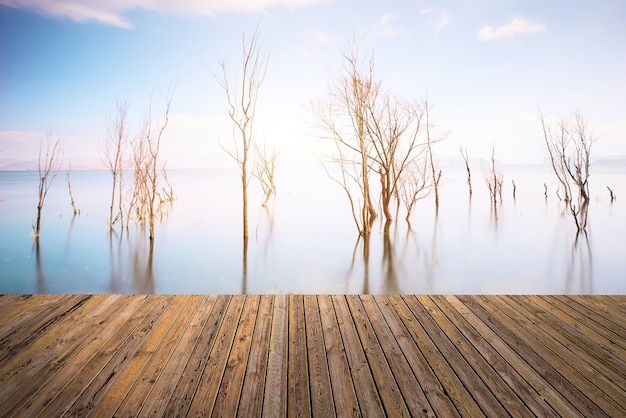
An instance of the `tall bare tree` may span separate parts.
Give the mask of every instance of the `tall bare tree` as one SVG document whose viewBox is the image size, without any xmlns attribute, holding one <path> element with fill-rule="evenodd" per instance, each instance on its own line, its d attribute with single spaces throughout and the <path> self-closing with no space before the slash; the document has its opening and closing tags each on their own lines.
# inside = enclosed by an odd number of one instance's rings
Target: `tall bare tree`
<svg viewBox="0 0 626 418">
<path fill-rule="evenodd" d="M 442 176 L 442 170 L 438 168 L 434 158 L 433 149 L 434 144 L 442 140 L 445 137 L 434 137 L 431 133 L 434 127 L 431 123 L 430 117 L 431 108 L 427 98 L 424 106 L 426 122 L 427 145 L 428 151 L 428 156 L 432 177 L 432 184 L 435 196 L 435 203 L 436 211 L 438 214 L 439 204 L 439 187 Z"/>
<path fill-rule="evenodd" d="M 564 193 L 564 200 L 576 224 L 578 231 L 582 232 L 586 231 L 589 200 L 589 186 L 588 182 L 590 165 L 591 148 L 595 139 L 588 129 L 587 122 L 580 113 L 574 113 L 573 120 L 563 119 L 559 120 L 555 129 L 547 124 L 543 115 L 540 110 L 540 116 L 546 145 L 553 170 Z"/>
<path fill-rule="evenodd" d="M 222 78 L 214 77 L 225 92 L 228 105 L 228 113 L 231 120 L 234 124 L 233 135 L 233 147 L 229 149 L 221 145 L 225 152 L 235 160 L 241 171 L 242 193 L 242 205 L 243 237 L 248 238 L 248 187 L 251 176 L 248 164 L 252 155 L 254 140 L 254 133 L 253 124 L 255 117 L 260 88 L 264 80 L 270 55 L 262 51 L 258 43 L 259 32 L 258 27 L 248 44 L 244 35 L 242 39 L 242 69 L 241 78 L 238 82 L 240 89 L 234 88 L 229 77 L 226 61 L 222 58 L 218 62 L 222 71 Z"/>
<path fill-rule="evenodd" d="M 169 115 L 173 93 L 169 93 L 165 99 L 163 115 L 162 120 L 155 125 L 152 121 L 151 110 L 151 105 L 141 133 L 140 142 L 144 142 L 136 146 L 138 153 L 135 158 L 136 163 L 135 170 L 140 171 L 139 176 L 135 180 L 140 182 L 134 186 L 139 188 L 140 200 L 143 206 L 143 216 L 147 219 L 149 227 L 149 236 L 151 243 L 154 241 L 155 231 L 155 220 L 162 212 L 164 204 L 168 202 L 167 196 L 163 194 L 162 181 L 167 178 L 166 175 L 165 164 L 159 159 L 162 138 L 169 121 Z M 156 135 L 152 129 L 156 127 Z"/>
<path fill-rule="evenodd" d="M 43 139 L 40 144 L 38 163 L 39 184 L 38 191 L 38 195 L 37 214 L 35 223 L 33 226 L 34 237 L 38 240 L 40 233 L 42 218 L 42 213 L 46 197 L 54 179 L 59 172 L 62 160 L 61 149 L 61 140 L 52 141 L 51 133 L 48 135 L 44 145 Z"/>
<path fill-rule="evenodd" d="M 117 102 L 116 117 L 107 121 L 107 135 L 104 147 L 104 158 L 112 177 L 111 199 L 109 215 L 109 227 L 112 231 L 115 224 L 119 219 L 121 222 L 121 227 L 124 228 L 123 193 L 124 162 L 126 149 L 128 142 L 127 124 L 126 120 L 128 107 L 126 102 Z M 117 200 L 117 209 L 116 206 L 116 198 Z"/>
</svg>

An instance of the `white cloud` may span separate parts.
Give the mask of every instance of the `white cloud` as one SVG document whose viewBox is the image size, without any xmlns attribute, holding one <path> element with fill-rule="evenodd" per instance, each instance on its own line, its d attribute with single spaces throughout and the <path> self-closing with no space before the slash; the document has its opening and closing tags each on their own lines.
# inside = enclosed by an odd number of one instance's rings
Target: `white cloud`
<svg viewBox="0 0 626 418">
<path fill-rule="evenodd" d="M 274 6 L 295 7 L 305 7 L 320 3 L 327 2 L 328 0 L 194 0 L 111 0 L 104 2 L 100 0 L 0 0 L 0 5 L 15 8 L 34 11 L 43 15 L 65 18 L 78 22 L 93 22 L 125 28 L 129 28 L 133 25 L 123 17 L 124 13 L 131 10 L 149 10 L 155 12 L 170 12 L 210 16 L 221 11 L 252 12 L 261 12 Z"/>
<path fill-rule="evenodd" d="M 438 19 L 434 22 L 433 27 L 433 31 L 436 33 L 440 32 L 443 29 L 450 23 L 450 19 L 448 15 L 445 11 L 443 11 L 438 15 Z"/>
<path fill-rule="evenodd" d="M 374 26 L 373 33 L 374 36 L 377 37 L 396 38 L 409 36 L 409 33 L 405 30 L 401 28 L 397 27 L 393 27 L 391 24 L 395 17 L 390 14 L 385 14 L 379 19 L 378 23 Z"/>
<path fill-rule="evenodd" d="M 481 41 L 506 40 L 518 35 L 530 35 L 545 32 L 546 28 L 543 23 L 532 23 L 523 18 L 514 18 L 508 23 L 497 27 L 491 26 L 483 27 L 478 33 L 478 39 Z"/>
</svg>

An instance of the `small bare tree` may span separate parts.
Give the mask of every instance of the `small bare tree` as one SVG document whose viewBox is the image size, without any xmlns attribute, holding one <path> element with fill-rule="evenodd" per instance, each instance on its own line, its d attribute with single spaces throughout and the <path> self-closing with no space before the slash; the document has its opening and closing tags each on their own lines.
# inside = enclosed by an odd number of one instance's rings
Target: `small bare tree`
<svg viewBox="0 0 626 418">
<path fill-rule="evenodd" d="M 149 237 L 151 242 L 154 242 L 155 230 L 155 219 L 162 213 L 163 205 L 169 200 L 161 194 L 161 182 L 165 168 L 165 164 L 160 162 L 159 156 L 162 138 L 169 121 L 169 113 L 171 105 L 172 96 L 171 92 L 165 99 L 163 118 L 156 127 L 157 134 L 153 134 L 153 124 L 150 109 L 146 118 L 142 132 L 141 140 L 143 144 L 137 147 L 140 151 L 135 160 L 141 165 L 134 167 L 141 172 L 138 179 L 140 181 L 139 188 L 139 195 L 143 195 L 140 200 L 143 205 L 144 219 L 147 219 L 149 226 Z"/>
<path fill-rule="evenodd" d="M 459 150 L 464 160 L 465 165 L 467 173 L 467 184 L 468 184 L 470 199 L 471 197 L 473 192 L 472 188 L 471 177 L 471 172 L 469 164 L 469 159 L 468 155 L 467 148 L 463 148 L 462 146 L 459 146 Z"/>
<path fill-rule="evenodd" d="M 71 165 L 71 161 L 69 164 L 68 170 L 66 170 L 66 177 L 69 193 L 70 198 L 74 216 L 81 212 L 77 209 L 73 195 L 72 190 L 70 177 L 72 168 Z"/>
<path fill-rule="evenodd" d="M 256 179 L 260 182 L 265 197 L 262 206 L 266 208 L 271 196 L 276 194 L 276 187 L 274 178 L 278 155 L 275 149 L 268 150 L 265 145 L 260 149 L 256 143 L 254 145 L 255 149 L 256 165 L 255 163 L 253 174 Z"/>
<path fill-rule="evenodd" d="M 438 214 L 439 204 L 439 186 L 442 176 L 442 171 L 438 169 L 434 159 L 433 152 L 433 145 L 441 140 L 445 137 L 438 137 L 434 138 L 431 134 L 432 127 L 430 120 L 430 114 L 431 108 L 427 99 L 426 101 L 425 108 L 426 125 L 428 156 L 431 170 L 432 174 L 432 182 L 433 188 L 435 195 L 435 201 L 436 211 Z"/>
<path fill-rule="evenodd" d="M 40 144 L 38 163 L 39 182 L 38 193 L 37 215 L 35 223 L 33 226 L 34 237 L 38 240 L 40 233 L 42 218 L 42 213 L 46 197 L 54 179 L 60 169 L 62 160 L 61 151 L 61 140 L 57 139 L 53 144 L 51 136 L 49 133 L 44 145 L 43 139 Z"/>
<path fill-rule="evenodd" d="M 425 158 L 420 162 L 416 160 L 409 165 L 403 174 L 403 178 L 400 182 L 400 195 L 401 199 L 404 204 L 406 212 L 405 220 L 409 223 L 413 208 L 417 201 L 428 196 L 432 190 L 432 183 L 430 180 L 428 165 L 428 159 Z"/>
<path fill-rule="evenodd" d="M 557 130 L 547 125 L 543 115 L 540 110 L 540 116 L 546 145 L 553 170 L 564 193 L 563 199 L 576 224 L 578 232 L 586 231 L 589 200 L 589 189 L 588 180 L 589 176 L 591 148 L 595 139 L 588 131 L 586 122 L 580 113 L 574 113 L 573 120 L 561 119 L 557 124 Z"/>
<path fill-rule="evenodd" d="M 485 179 L 487 186 L 489 190 L 491 202 L 495 206 L 498 201 L 499 197 L 501 202 L 502 200 L 503 174 L 500 170 L 496 168 L 495 157 L 495 146 L 493 146 L 491 153 L 491 165 L 489 169 L 485 175 Z"/>
<path fill-rule="evenodd" d="M 109 214 L 109 227 L 112 231 L 115 224 L 119 219 L 121 222 L 121 227 L 124 228 L 123 193 L 124 164 L 126 149 L 128 142 L 127 122 L 126 124 L 128 106 L 126 102 L 117 102 L 117 112 L 115 118 L 107 121 L 107 135 L 104 147 L 104 158 L 112 176 L 111 200 Z M 117 209 L 116 206 L 116 198 L 117 200 Z"/>
<path fill-rule="evenodd" d="M 235 160 L 241 171 L 243 215 L 243 237 L 248 238 L 248 187 L 251 176 L 248 165 L 251 156 L 250 151 L 254 149 L 253 126 L 260 89 L 265 77 L 269 59 L 269 55 L 263 52 L 258 44 L 259 33 L 257 28 L 249 43 L 246 44 L 245 33 L 242 40 L 243 55 L 242 64 L 242 71 L 239 91 L 232 86 L 229 79 L 226 62 L 223 58 L 218 61 L 222 71 L 222 78 L 214 77 L 225 92 L 228 105 L 228 113 L 231 120 L 234 124 L 233 135 L 233 149 L 222 148 L 227 154 Z"/>
</svg>

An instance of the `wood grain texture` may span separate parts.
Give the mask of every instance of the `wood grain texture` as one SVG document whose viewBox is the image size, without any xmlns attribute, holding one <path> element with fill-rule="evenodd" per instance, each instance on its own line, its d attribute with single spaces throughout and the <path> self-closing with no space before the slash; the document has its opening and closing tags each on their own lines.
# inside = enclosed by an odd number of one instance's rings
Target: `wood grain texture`
<svg viewBox="0 0 626 418">
<path fill-rule="evenodd" d="M 0 410 L 3 416 L 280 416 L 595 416 L 626 416 L 626 313 L 624 296 L 480 295 L 93 295 L 0 295 Z"/>
</svg>

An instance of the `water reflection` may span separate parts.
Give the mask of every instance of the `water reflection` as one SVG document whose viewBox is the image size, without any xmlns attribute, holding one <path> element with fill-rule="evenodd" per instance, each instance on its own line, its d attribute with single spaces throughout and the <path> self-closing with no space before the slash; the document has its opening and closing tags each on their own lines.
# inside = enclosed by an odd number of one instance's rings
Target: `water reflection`
<svg viewBox="0 0 626 418">
<path fill-rule="evenodd" d="M 37 293 L 47 293 L 46 288 L 46 281 L 42 262 L 41 253 L 40 242 L 39 237 L 35 237 L 34 247 L 35 251 L 36 267 L 36 273 Z"/>
<path fill-rule="evenodd" d="M 155 284 L 157 280 L 154 269 L 154 260 L 155 240 L 150 240 L 147 236 L 143 227 L 138 227 L 134 233 L 127 230 L 121 232 L 115 231 L 110 231 L 108 236 L 109 246 L 109 272 L 110 276 L 109 283 L 109 291 L 113 293 L 117 293 L 122 291 L 128 276 L 132 278 L 132 287 L 134 292 L 139 293 L 155 293 Z M 131 274 L 126 274 L 127 270 Z"/>
<path fill-rule="evenodd" d="M 569 263 L 566 269 L 565 280 L 565 287 L 564 291 L 566 294 L 573 293 L 593 294 L 593 260 L 591 247 L 587 231 L 578 231 L 572 244 Z"/>
</svg>

